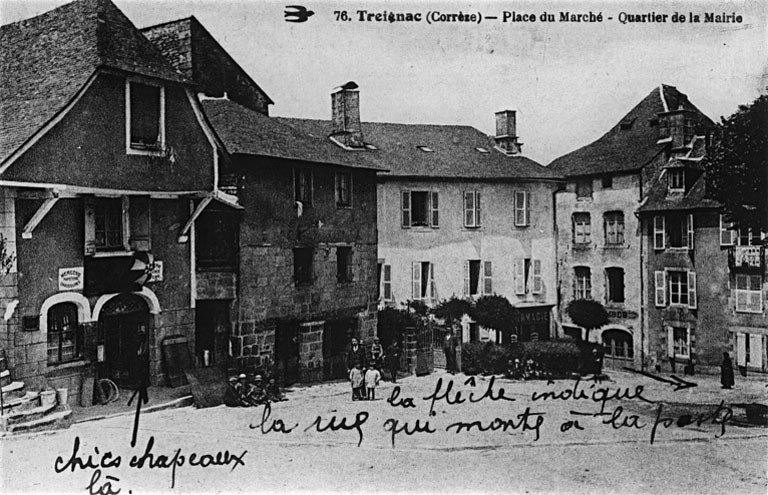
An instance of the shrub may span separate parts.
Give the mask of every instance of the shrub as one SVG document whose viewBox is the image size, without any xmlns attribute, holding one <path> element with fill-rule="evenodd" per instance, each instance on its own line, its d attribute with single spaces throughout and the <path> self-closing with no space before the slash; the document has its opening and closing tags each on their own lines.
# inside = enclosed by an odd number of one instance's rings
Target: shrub
<svg viewBox="0 0 768 495">
<path fill-rule="evenodd" d="M 593 364 L 592 349 L 600 348 L 599 344 L 569 340 L 554 340 L 550 341 L 521 342 L 514 344 L 510 347 L 510 359 L 518 358 L 524 363 L 530 358 L 543 370 L 553 377 L 563 377 L 576 372 L 589 373 Z"/>
<path fill-rule="evenodd" d="M 463 344 L 461 357 L 462 365 L 462 372 L 468 375 L 485 374 L 502 374 L 506 372 L 510 355 L 510 351 L 508 347 L 488 342 L 472 342 Z"/>
<path fill-rule="evenodd" d="M 380 339 L 383 346 L 388 346 L 395 338 L 402 344 L 403 340 L 403 336 L 407 327 L 417 327 L 417 320 L 412 312 L 407 310 L 388 307 L 378 311 L 377 334 Z"/>
</svg>

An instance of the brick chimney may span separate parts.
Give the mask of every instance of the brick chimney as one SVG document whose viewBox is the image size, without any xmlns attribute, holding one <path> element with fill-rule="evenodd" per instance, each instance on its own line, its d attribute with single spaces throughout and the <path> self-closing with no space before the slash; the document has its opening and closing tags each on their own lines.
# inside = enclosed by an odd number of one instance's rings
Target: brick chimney
<svg viewBox="0 0 768 495">
<path fill-rule="evenodd" d="M 332 137 L 347 147 L 358 148 L 364 147 L 363 137 L 360 118 L 359 101 L 359 93 L 357 84 L 351 81 L 338 88 L 331 94 L 332 100 Z"/>
<path fill-rule="evenodd" d="M 522 143 L 518 143 L 518 137 L 516 133 L 516 111 L 512 110 L 504 110 L 495 113 L 496 123 L 496 132 L 495 139 L 497 147 L 509 154 L 515 155 L 521 153 Z"/>
</svg>

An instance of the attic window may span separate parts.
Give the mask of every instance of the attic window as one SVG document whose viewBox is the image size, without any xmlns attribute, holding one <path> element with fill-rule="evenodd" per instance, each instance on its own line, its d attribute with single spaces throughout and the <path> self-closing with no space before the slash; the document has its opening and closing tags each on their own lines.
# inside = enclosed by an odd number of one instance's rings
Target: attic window
<svg viewBox="0 0 768 495">
<path fill-rule="evenodd" d="M 130 154 L 149 154 L 154 155 L 162 153 L 165 143 L 165 96 L 164 87 L 139 83 L 134 81 L 126 80 L 126 151 Z"/>
<path fill-rule="evenodd" d="M 378 150 L 378 148 L 371 144 L 367 143 L 364 145 L 366 149 L 371 150 Z"/>
<path fill-rule="evenodd" d="M 420 145 L 416 147 L 425 152 L 429 152 L 429 153 L 433 152 L 433 150 L 426 146 Z"/>
<path fill-rule="evenodd" d="M 668 177 L 668 184 L 669 192 L 685 192 L 685 170 L 682 168 L 674 168 L 672 169 L 668 169 L 667 175 Z"/>
<path fill-rule="evenodd" d="M 635 118 L 630 118 L 632 119 L 627 119 L 622 121 L 620 124 L 620 129 L 623 130 L 627 130 L 631 129 L 635 120 Z"/>
<path fill-rule="evenodd" d="M 476 150 L 481 153 L 489 153 L 489 150 L 485 148 L 480 147 L 476 147 Z"/>
</svg>

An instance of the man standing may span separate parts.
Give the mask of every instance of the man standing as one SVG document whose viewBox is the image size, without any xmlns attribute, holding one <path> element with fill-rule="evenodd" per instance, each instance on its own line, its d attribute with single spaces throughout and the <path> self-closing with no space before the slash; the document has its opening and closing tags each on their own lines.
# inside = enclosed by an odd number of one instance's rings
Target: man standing
<svg viewBox="0 0 768 495">
<path fill-rule="evenodd" d="M 352 338 L 350 346 L 347 352 L 347 358 L 346 362 L 348 374 L 356 364 L 360 365 L 361 369 L 365 369 L 367 364 L 367 359 L 366 352 L 363 346 L 359 344 L 357 338 Z"/>
<path fill-rule="evenodd" d="M 454 336 L 452 331 L 447 333 L 445 338 L 444 343 L 443 349 L 445 354 L 446 360 L 446 367 L 448 372 L 455 375 L 456 369 L 456 344 Z"/>
<path fill-rule="evenodd" d="M 396 383 L 397 375 L 399 368 L 400 359 L 400 355 L 401 351 L 396 338 L 393 338 L 392 342 L 388 347 L 386 353 L 386 357 L 388 364 L 388 366 L 390 373 L 392 383 Z"/>
</svg>

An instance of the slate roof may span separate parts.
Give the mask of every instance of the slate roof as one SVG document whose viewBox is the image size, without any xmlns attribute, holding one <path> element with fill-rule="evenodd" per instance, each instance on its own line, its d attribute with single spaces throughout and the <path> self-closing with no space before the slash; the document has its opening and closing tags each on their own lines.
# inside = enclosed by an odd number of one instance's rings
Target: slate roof
<svg viewBox="0 0 768 495">
<path fill-rule="evenodd" d="M 93 73 L 100 68 L 107 68 L 185 84 L 186 79 L 172 67 L 154 45 L 144 37 L 123 13 L 108 0 L 80 0 L 55 9 L 35 17 L 0 27 L 0 145 L 0 162 L 4 161 L 65 107 L 85 84 Z"/>
<path fill-rule="evenodd" d="M 659 126 L 651 124 L 661 112 L 682 108 L 696 111 L 702 118 L 711 123 L 693 104 L 689 102 L 687 96 L 672 86 L 662 84 L 653 90 L 605 134 L 594 142 L 558 158 L 548 164 L 552 169 L 566 176 L 577 176 L 638 170 L 653 159 L 656 155 L 664 149 L 665 143 L 659 144 Z"/>
<path fill-rule="evenodd" d="M 284 120 L 266 116 L 260 113 L 242 106 L 228 99 L 212 99 L 204 98 L 201 103 L 208 120 L 222 141 L 229 154 L 246 154 L 318 163 L 339 165 L 357 168 L 382 169 L 377 156 L 371 151 L 346 151 L 332 142 L 325 136 L 310 135 L 287 124 Z"/>
<path fill-rule="evenodd" d="M 644 200 L 638 210 L 641 214 L 664 211 L 673 211 L 711 209 L 717 209 L 721 207 L 720 203 L 707 197 L 706 184 L 706 178 L 696 159 L 703 157 L 705 151 L 704 138 L 699 136 L 695 138 L 691 151 L 684 157 L 672 157 L 666 167 L 659 168 L 650 183 Z M 682 167 L 686 169 L 685 173 L 698 175 L 697 179 L 684 194 L 668 194 L 666 175 L 670 167 L 677 168 Z"/>
<path fill-rule="evenodd" d="M 509 156 L 495 149 L 493 139 L 476 129 L 468 126 L 382 123 L 363 122 L 362 129 L 365 142 L 373 145 L 378 149 L 372 153 L 389 172 L 381 177 L 389 176 L 421 178 L 474 179 L 562 179 L 562 176 L 524 156 Z M 305 133 L 326 139 L 331 133 L 331 121 L 291 118 L 276 118 L 277 120 Z M 347 155 L 367 152 L 346 151 Z M 423 151 L 419 146 L 428 147 L 432 152 Z M 481 153 L 477 148 L 487 149 L 489 153 Z"/>
</svg>

